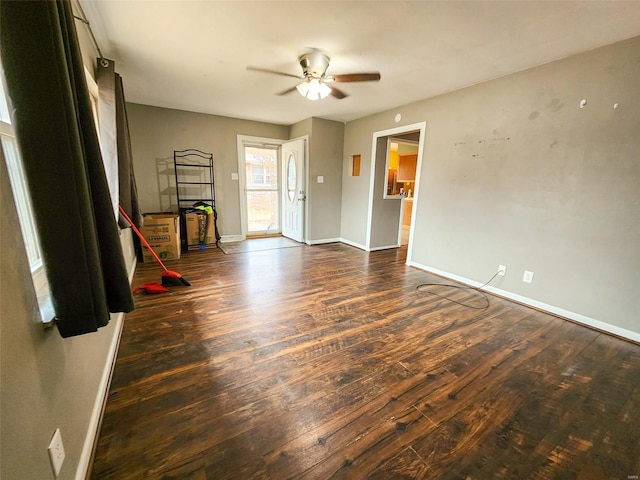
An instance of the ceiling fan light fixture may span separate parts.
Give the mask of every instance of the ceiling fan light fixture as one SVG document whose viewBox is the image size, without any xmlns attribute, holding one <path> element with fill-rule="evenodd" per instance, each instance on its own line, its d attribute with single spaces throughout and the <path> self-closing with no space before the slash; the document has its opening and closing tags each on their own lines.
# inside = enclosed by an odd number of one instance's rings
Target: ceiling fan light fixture
<svg viewBox="0 0 640 480">
<path fill-rule="evenodd" d="M 320 99 L 326 98 L 331 92 L 331 88 L 326 85 L 320 79 L 312 78 L 308 79 L 296 86 L 296 88 L 301 95 L 306 98 L 314 101 Z"/>
<path fill-rule="evenodd" d="M 314 49 L 311 53 L 304 54 L 299 57 L 299 62 L 302 69 L 302 76 L 292 74 L 269 69 L 247 66 L 248 70 L 256 71 L 296 78 L 303 81 L 295 86 L 278 93 L 278 95 L 283 95 L 288 94 L 296 90 L 304 97 L 310 100 L 314 101 L 325 98 L 330 95 L 339 100 L 349 96 L 338 88 L 328 86 L 327 83 L 344 83 L 378 81 L 382 78 L 379 72 L 366 72 L 331 75 L 327 76 L 326 71 L 329 65 L 329 56 Z"/>
</svg>

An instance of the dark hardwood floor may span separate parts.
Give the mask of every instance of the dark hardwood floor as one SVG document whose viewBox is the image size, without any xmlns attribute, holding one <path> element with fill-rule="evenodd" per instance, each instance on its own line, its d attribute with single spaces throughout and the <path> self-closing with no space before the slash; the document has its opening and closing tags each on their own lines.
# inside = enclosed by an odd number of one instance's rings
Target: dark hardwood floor
<svg viewBox="0 0 640 480">
<path fill-rule="evenodd" d="M 170 294 L 136 296 L 137 309 L 127 316 L 93 466 L 93 479 L 193 479 L 201 480 L 298 479 L 628 479 L 640 476 L 640 347 L 491 295 L 486 310 L 470 309 L 414 290 L 418 283 L 447 281 L 403 264 L 406 248 L 368 253 L 339 243 L 226 255 L 216 248 L 190 253 L 168 267 L 180 272 L 193 286 L 171 288 Z M 140 263 L 133 284 L 160 280 L 159 266 Z M 454 299 L 482 306 L 482 300 L 474 292 L 451 291 Z"/>
</svg>

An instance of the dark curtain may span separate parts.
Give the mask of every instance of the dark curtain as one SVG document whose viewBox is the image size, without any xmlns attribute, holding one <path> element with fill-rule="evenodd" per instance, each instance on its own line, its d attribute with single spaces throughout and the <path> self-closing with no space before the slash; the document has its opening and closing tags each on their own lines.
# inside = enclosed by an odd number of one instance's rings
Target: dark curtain
<svg viewBox="0 0 640 480">
<path fill-rule="evenodd" d="M 13 119 L 29 187 L 58 326 L 61 336 L 67 337 L 95 331 L 109 322 L 109 312 L 129 312 L 134 307 L 101 156 L 77 39 L 71 5 L 65 1 L 3 1 L 0 5 L 0 22 L 1 52 L 8 90 L 13 109 Z"/>
</svg>

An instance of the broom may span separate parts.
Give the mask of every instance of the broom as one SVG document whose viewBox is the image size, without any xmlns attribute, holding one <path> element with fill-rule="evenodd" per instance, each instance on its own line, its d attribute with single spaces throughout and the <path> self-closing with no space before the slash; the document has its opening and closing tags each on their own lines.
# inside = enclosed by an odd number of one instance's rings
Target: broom
<svg viewBox="0 0 640 480">
<path fill-rule="evenodd" d="M 141 241 L 146 247 L 163 270 L 162 277 L 162 285 L 180 285 L 191 286 L 191 283 L 186 280 L 180 273 L 174 271 L 168 270 L 144 237 L 128 216 L 120 204 L 119 206 L 119 210 L 124 219 L 128 222 Z"/>
</svg>

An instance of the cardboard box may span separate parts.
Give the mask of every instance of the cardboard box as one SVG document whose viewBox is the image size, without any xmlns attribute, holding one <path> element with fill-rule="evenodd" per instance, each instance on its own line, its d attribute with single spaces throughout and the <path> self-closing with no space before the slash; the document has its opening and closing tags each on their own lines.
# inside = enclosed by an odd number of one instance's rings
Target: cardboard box
<svg viewBox="0 0 640 480">
<path fill-rule="evenodd" d="M 180 229 L 179 216 L 171 213 L 147 213 L 143 215 L 143 224 L 140 230 L 142 234 L 161 260 L 161 261 L 179 259 L 180 257 Z M 154 257 L 143 244 L 143 262 L 151 262 L 155 261 Z"/>
<path fill-rule="evenodd" d="M 197 246 L 200 244 L 199 229 L 199 217 L 203 217 L 205 216 L 197 213 L 189 213 L 185 214 L 184 213 L 186 229 L 186 238 L 187 246 Z M 215 227 L 214 214 L 209 214 L 209 224 L 207 228 L 205 239 L 205 245 L 216 244 L 215 233 Z"/>
</svg>

